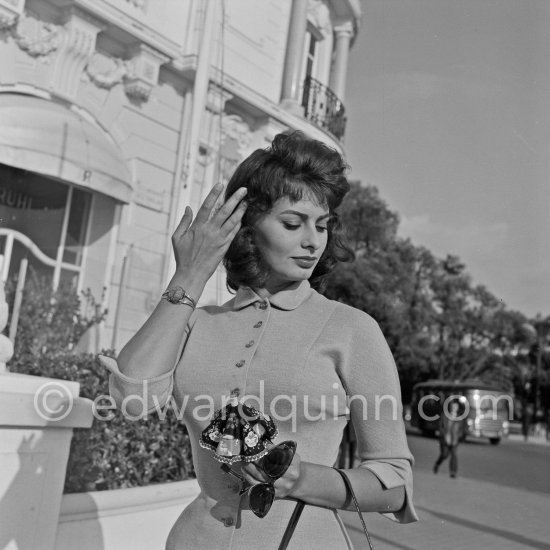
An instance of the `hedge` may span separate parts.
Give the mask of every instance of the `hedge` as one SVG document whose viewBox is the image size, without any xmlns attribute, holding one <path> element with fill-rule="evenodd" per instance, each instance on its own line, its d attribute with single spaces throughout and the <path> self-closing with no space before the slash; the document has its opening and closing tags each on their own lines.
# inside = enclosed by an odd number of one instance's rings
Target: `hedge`
<svg viewBox="0 0 550 550">
<path fill-rule="evenodd" d="M 91 429 L 75 429 L 71 445 L 64 489 L 65 493 L 116 489 L 182 480 L 194 476 L 187 430 L 170 408 L 163 420 L 154 412 L 142 420 L 132 421 L 125 419 L 120 411 L 110 411 L 110 420 L 95 418 Z M 26 283 L 16 339 L 14 356 L 8 365 L 9 371 L 79 382 L 81 396 L 94 400 L 99 396 L 108 394 L 108 372 L 93 354 L 75 353 L 75 346 L 86 330 L 103 320 L 106 310 L 102 312 L 88 290 L 80 296 L 68 285 L 63 285 L 54 293 L 49 279 L 37 277 L 32 271 Z M 9 281 L 6 286 L 7 302 L 13 304 L 15 281 Z M 103 353 L 113 356 L 112 350 Z"/>
</svg>

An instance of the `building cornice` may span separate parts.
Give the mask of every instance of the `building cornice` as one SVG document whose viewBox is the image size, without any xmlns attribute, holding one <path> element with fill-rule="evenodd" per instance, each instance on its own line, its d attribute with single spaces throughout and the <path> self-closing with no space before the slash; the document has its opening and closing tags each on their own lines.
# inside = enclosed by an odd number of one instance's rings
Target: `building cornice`
<svg viewBox="0 0 550 550">
<path fill-rule="evenodd" d="M 74 0 L 74 4 L 86 10 L 90 13 L 98 17 L 115 26 L 135 39 L 169 57 L 173 59 L 181 57 L 182 53 L 181 46 L 167 38 L 111 5 L 104 0 Z"/>
</svg>

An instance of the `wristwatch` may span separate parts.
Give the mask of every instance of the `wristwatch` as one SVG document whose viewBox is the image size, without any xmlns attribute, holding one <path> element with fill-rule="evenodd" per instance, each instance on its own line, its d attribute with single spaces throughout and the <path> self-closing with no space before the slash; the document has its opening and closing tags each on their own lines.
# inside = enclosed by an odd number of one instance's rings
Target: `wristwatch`
<svg viewBox="0 0 550 550">
<path fill-rule="evenodd" d="M 194 309 L 196 308 L 196 301 L 180 286 L 169 287 L 162 295 L 162 298 L 173 304 L 179 304 L 188 305 Z"/>
</svg>

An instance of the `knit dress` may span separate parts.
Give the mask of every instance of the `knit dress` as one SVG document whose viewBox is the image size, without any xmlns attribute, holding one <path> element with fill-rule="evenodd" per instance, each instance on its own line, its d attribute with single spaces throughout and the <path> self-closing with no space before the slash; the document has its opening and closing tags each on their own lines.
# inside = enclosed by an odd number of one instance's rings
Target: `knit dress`
<svg viewBox="0 0 550 550">
<path fill-rule="evenodd" d="M 394 360 L 377 323 L 366 313 L 324 297 L 311 288 L 308 281 L 300 281 L 267 298 L 261 298 L 249 287 L 241 287 L 234 298 L 222 306 L 205 306 L 194 311 L 187 326 L 180 356 L 173 369 L 164 374 L 144 381 L 126 376 L 119 371 L 115 360 L 101 357 L 110 372 L 110 393 L 119 406 L 130 395 L 146 396 L 149 411 L 170 405 L 180 414 L 190 436 L 194 467 L 201 491 L 197 498 L 183 510 L 170 532 L 166 545 L 166 550 L 264 550 L 277 549 L 295 504 L 291 501 L 277 499 L 266 517 L 261 519 L 240 505 L 239 482 L 222 471 L 212 452 L 199 446 L 199 438 L 215 411 L 226 405 L 232 392 L 237 391 L 244 402 L 262 410 L 272 418 L 280 433 L 275 441 L 295 440 L 301 460 L 332 467 L 337 458 L 343 430 L 350 418 L 355 429 L 360 465 L 347 472 L 356 493 L 360 494 L 365 482 L 365 470 L 370 470 L 386 488 L 405 486 L 406 503 L 400 512 L 386 515 L 391 519 L 404 523 L 418 520 L 412 502 L 412 456 L 407 445 L 402 417 L 399 382 Z M 288 549 L 301 550 L 330 550 L 352 548 L 351 542 L 337 511 L 306 505 Z"/>
</svg>

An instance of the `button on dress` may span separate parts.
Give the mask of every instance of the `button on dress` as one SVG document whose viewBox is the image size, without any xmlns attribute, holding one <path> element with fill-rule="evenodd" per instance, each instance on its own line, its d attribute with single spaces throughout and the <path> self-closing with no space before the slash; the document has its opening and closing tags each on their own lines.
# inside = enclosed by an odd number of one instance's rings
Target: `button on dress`
<svg viewBox="0 0 550 550">
<path fill-rule="evenodd" d="M 337 458 L 343 430 L 350 418 L 356 433 L 360 464 L 348 473 L 355 491 L 360 494 L 365 470 L 370 470 L 386 488 L 405 486 L 406 499 L 403 510 L 384 516 L 405 523 L 417 520 L 412 501 L 412 456 L 407 445 L 402 417 L 399 380 L 393 357 L 378 325 L 368 314 L 339 302 L 329 300 L 311 288 L 308 281 L 300 281 L 265 299 L 247 287 L 241 287 L 233 299 L 221 306 L 205 306 L 194 311 L 188 324 L 180 358 L 174 368 L 159 376 L 147 380 L 147 409 L 151 410 L 172 400 L 178 411 L 183 410 L 183 420 L 189 432 L 195 470 L 201 491 L 198 497 L 182 511 L 168 537 L 166 550 L 224 549 L 251 550 L 277 549 L 296 503 L 277 499 L 267 516 L 261 519 L 243 507 L 233 478 L 224 473 L 210 451 L 199 447 L 199 437 L 214 412 L 226 405 L 232 391 L 238 390 L 241 399 L 271 416 L 280 431 L 275 443 L 290 439 L 295 440 L 302 460 L 332 467 Z M 289 545 L 289 550 L 330 550 L 352 548 L 351 542 L 337 511 L 307 505 Z M 110 392 L 118 405 L 129 394 L 143 395 L 144 380 L 128 377 L 120 372 L 114 359 L 100 357 L 110 372 Z"/>
</svg>

